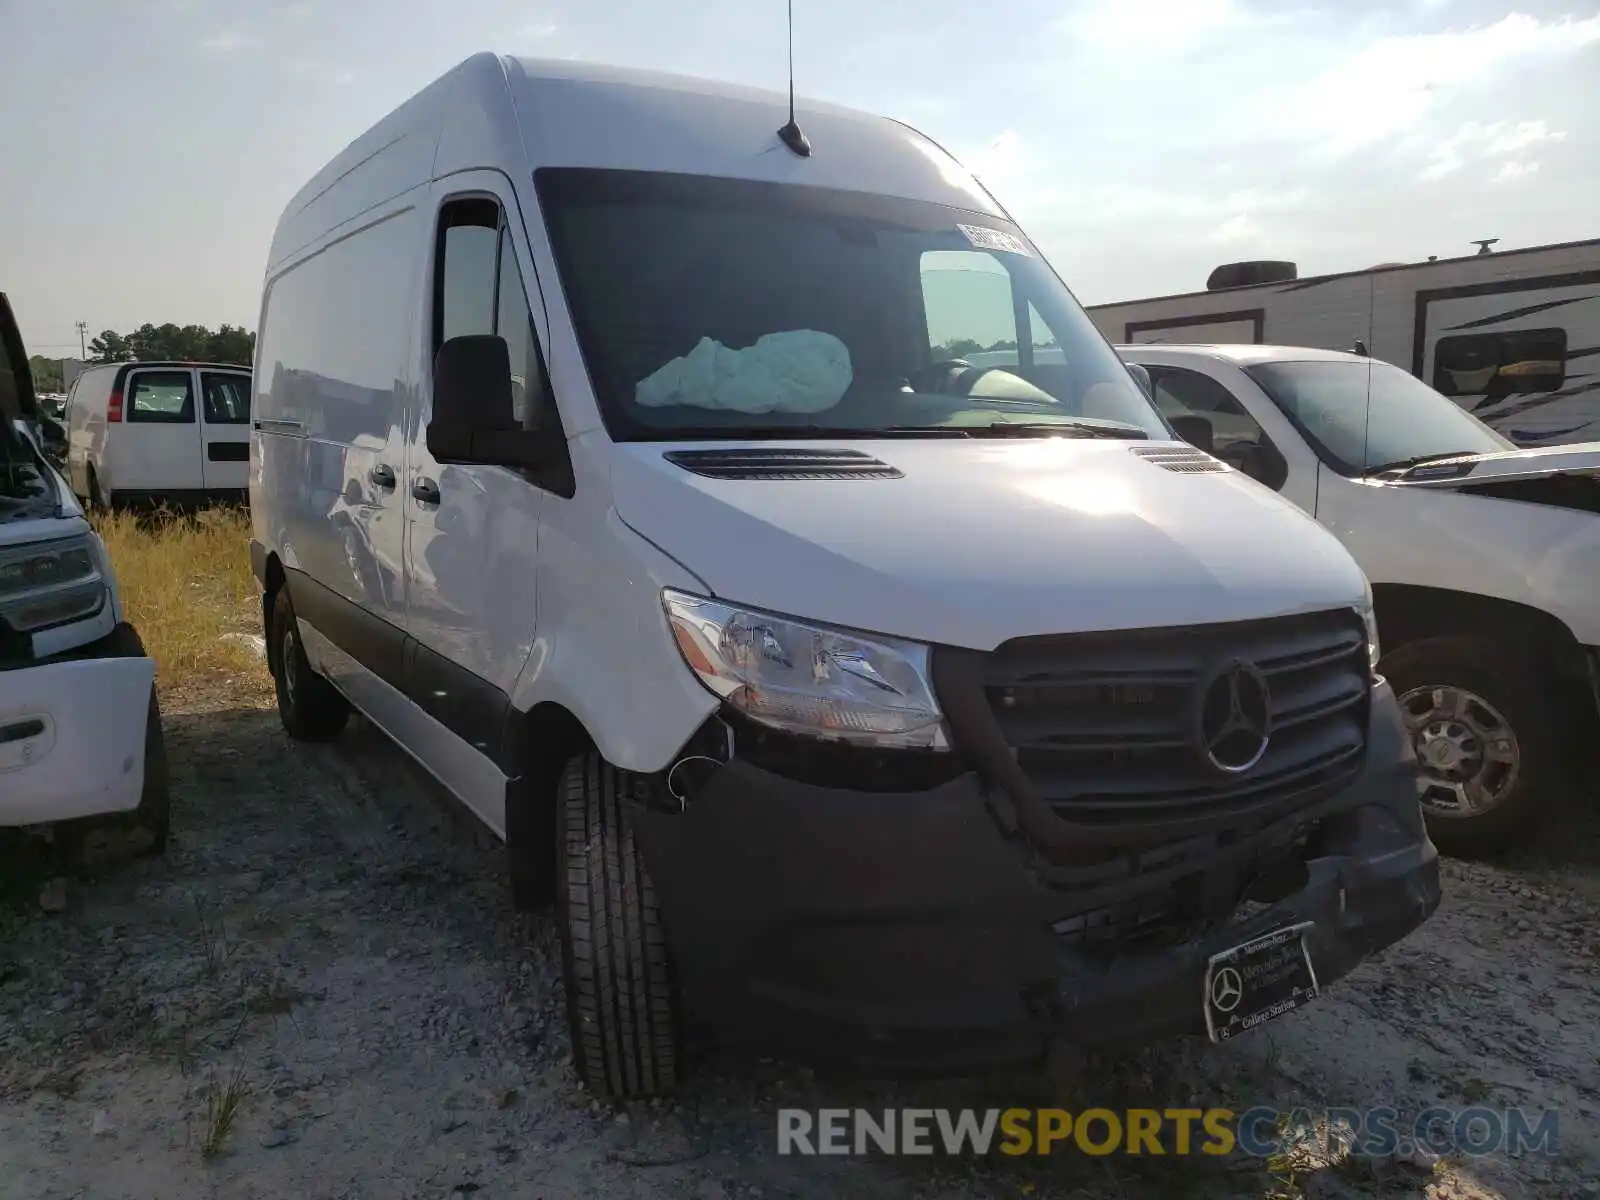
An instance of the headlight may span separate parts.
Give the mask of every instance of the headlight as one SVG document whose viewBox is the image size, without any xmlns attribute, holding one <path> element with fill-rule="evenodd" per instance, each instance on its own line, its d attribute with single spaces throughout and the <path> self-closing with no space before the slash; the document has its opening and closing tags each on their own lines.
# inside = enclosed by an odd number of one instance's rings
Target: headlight
<svg viewBox="0 0 1600 1200">
<path fill-rule="evenodd" d="M 16 632 L 27 632 L 97 615 L 105 603 L 108 588 L 100 568 L 100 556 L 88 536 L 0 548 L 0 616 Z"/>
<path fill-rule="evenodd" d="M 1370 670 L 1373 677 L 1377 678 L 1377 669 L 1381 654 L 1375 610 L 1369 589 L 1367 598 L 1362 605 L 1357 606 L 1357 611 L 1362 618 L 1365 626 Z"/>
<path fill-rule="evenodd" d="M 732 707 L 761 724 L 791 732 L 871 746 L 948 750 L 940 711 L 928 680 L 928 649 L 922 645 L 813 625 L 665 589 L 662 602 L 679 649 L 702 683 Z"/>
</svg>

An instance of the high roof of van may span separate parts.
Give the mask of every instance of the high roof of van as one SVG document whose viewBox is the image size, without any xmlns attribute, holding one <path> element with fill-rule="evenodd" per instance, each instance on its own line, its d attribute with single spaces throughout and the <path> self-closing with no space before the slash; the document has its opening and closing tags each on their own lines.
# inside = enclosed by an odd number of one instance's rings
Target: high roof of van
<svg viewBox="0 0 1600 1200">
<path fill-rule="evenodd" d="M 777 131 L 788 119 L 788 94 L 656 72 L 482 53 L 465 60 L 352 142 L 294 196 L 278 224 L 268 268 L 374 206 L 438 177 L 462 170 L 497 167 L 525 183 L 532 171 L 549 166 L 660 171 L 810 185 L 929 201 L 1004 218 L 998 202 L 954 159 L 926 136 L 897 121 L 810 100 L 797 101 L 797 120 L 813 146 L 810 158 L 797 157 L 778 140 Z"/>
</svg>

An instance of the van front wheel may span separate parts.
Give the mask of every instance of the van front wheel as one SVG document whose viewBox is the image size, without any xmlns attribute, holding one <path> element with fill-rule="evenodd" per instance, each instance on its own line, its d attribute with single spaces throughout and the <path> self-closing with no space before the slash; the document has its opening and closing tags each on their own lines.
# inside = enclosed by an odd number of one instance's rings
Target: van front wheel
<svg viewBox="0 0 1600 1200">
<path fill-rule="evenodd" d="M 287 733 L 296 740 L 310 742 L 330 742 L 342 731 L 348 719 L 349 707 L 342 695 L 327 681 L 313 671 L 305 655 L 287 586 L 281 586 L 274 597 L 269 645 L 272 649 L 271 662 L 276 698 L 282 724 Z"/>
<path fill-rule="evenodd" d="M 568 762 L 560 789 L 557 894 L 569 1026 L 576 1069 L 591 1093 L 608 1100 L 647 1096 L 669 1091 L 677 1082 L 682 1055 L 681 1023 L 674 974 L 654 889 L 623 809 L 645 783 L 640 777 L 614 768 L 592 752 Z"/>
</svg>

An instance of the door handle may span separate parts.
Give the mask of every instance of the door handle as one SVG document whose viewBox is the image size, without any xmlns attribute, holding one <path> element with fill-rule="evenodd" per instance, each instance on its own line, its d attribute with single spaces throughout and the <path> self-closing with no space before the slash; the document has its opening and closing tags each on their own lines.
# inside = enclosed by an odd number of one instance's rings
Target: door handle
<svg viewBox="0 0 1600 1200">
<path fill-rule="evenodd" d="M 440 500 L 440 494 L 437 484 L 431 479 L 424 477 L 420 477 L 412 482 L 410 491 L 414 499 L 423 504 L 438 504 Z"/>
<path fill-rule="evenodd" d="M 396 476 L 393 468 L 386 464 L 381 463 L 374 466 L 369 472 L 369 479 L 375 486 L 387 490 L 392 490 L 396 485 Z"/>
</svg>

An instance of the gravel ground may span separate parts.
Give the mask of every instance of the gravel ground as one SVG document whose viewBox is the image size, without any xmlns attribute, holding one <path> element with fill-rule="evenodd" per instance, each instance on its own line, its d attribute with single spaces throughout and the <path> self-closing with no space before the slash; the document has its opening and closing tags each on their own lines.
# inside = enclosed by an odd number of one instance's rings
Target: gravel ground
<svg viewBox="0 0 1600 1200">
<path fill-rule="evenodd" d="M 1600 998 L 1593 987 L 1600 962 L 1600 878 L 1592 863 L 1541 858 L 1512 868 L 1446 864 L 1446 904 L 1425 928 L 1329 990 L 1321 1001 L 1221 1050 L 1186 1042 L 1099 1063 L 1073 1096 L 1038 1076 L 933 1082 L 822 1078 L 791 1064 L 707 1055 L 673 1103 L 621 1112 L 594 1105 L 577 1086 L 570 1063 L 552 918 L 513 913 L 498 848 L 470 827 L 380 734 L 358 720 L 334 747 L 292 746 L 257 699 L 196 696 L 167 713 L 177 830 L 168 856 L 45 887 L 18 878 L 16 845 L 10 847 L 10 900 L 0 899 L 0 1197 L 185 1198 L 634 1197 L 649 1200 L 911 1197 L 1271 1197 L 1600 1198 Z M 1300 1152 L 1284 1160 L 781 1158 L 775 1151 L 775 1107 L 1140 1104 L 1280 1107 L 1482 1105 L 1560 1110 L 1560 1155 L 1355 1166 Z"/>
</svg>

